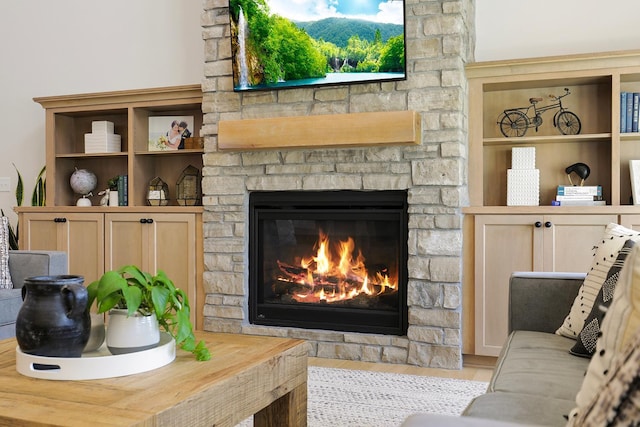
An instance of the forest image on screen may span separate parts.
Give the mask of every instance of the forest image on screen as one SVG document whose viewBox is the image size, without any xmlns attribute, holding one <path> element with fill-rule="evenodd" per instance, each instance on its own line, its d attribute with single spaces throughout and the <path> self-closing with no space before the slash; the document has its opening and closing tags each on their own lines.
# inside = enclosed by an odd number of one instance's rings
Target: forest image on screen
<svg viewBox="0 0 640 427">
<path fill-rule="evenodd" d="M 230 15 L 234 90 L 241 91 L 368 82 L 402 80 L 406 78 L 405 57 L 404 0 L 230 0 Z"/>
</svg>

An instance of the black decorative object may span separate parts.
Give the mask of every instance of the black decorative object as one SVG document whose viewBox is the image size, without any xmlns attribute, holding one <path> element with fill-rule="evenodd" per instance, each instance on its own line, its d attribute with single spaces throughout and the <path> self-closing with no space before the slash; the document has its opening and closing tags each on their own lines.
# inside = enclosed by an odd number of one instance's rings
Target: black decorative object
<svg viewBox="0 0 640 427">
<path fill-rule="evenodd" d="M 573 186 L 578 184 L 574 184 L 571 178 L 571 174 L 574 173 L 581 179 L 579 186 L 584 185 L 584 181 L 588 178 L 590 174 L 590 170 L 589 166 L 584 163 L 575 163 L 565 169 L 565 173 L 567 174 L 569 181 Z"/>
<path fill-rule="evenodd" d="M 90 313 L 87 309 L 88 295 L 82 276 L 63 275 L 59 276 L 39 276 L 26 278 L 22 290 L 23 303 L 16 319 L 16 340 L 23 353 L 49 357 L 80 357 L 89 338 L 91 327 Z"/>
</svg>

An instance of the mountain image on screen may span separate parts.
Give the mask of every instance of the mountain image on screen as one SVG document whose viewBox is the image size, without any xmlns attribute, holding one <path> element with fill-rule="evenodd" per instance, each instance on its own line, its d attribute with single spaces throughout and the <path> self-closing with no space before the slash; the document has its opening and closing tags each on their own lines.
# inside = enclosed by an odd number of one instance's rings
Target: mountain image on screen
<svg viewBox="0 0 640 427">
<path fill-rule="evenodd" d="M 358 1 L 340 0 L 329 5 L 325 0 L 230 0 L 230 13 L 234 90 L 238 91 L 255 90 L 266 90 L 296 87 L 402 80 L 406 78 L 405 59 L 404 4 L 403 0 L 364 0 Z"/>
</svg>

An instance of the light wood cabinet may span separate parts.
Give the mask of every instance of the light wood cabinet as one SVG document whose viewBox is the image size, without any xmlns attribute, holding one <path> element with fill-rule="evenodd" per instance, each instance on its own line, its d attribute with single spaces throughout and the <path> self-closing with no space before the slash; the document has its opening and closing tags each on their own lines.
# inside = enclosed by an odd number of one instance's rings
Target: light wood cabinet
<svg viewBox="0 0 640 427">
<path fill-rule="evenodd" d="M 640 159 L 640 133 L 624 133 L 620 131 L 620 91 L 640 92 L 640 50 L 597 54 L 474 63 L 466 67 L 469 91 L 469 206 L 463 209 L 465 220 L 463 295 L 474 300 L 474 304 L 465 304 L 463 339 L 463 353 L 494 356 L 506 337 L 508 276 L 514 271 L 588 271 L 592 250 L 609 222 L 618 222 L 627 226 L 640 226 L 640 207 L 632 203 L 628 160 Z M 553 124 L 554 111 L 542 112 L 543 123 L 538 129 L 530 128 L 523 137 L 506 137 L 501 133 L 499 123 L 501 113 L 508 108 L 529 106 L 529 98 L 542 98 L 538 105 L 545 105 L 551 102 L 549 95 L 562 95 L 566 87 L 572 94 L 562 99 L 563 106 L 580 117 L 582 128 L 578 135 L 563 135 Z M 536 167 L 540 172 L 540 206 L 507 206 L 507 170 L 511 168 L 511 152 L 513 147 L 535 147 Z M 584 185 L 602 185 L 606 206 L 551 206 L 558 185 L 570 185 L 564 169 L 575 162 L 586 162 L 592 172 Z"/>
<path fill-rule="evenodd" d="M 608 223 L 617 221 L 617 215 L 475 215 L 475 272 L 476 288 L 475 311 L 475 355 L 497 356 L 507 336 L 508 292 L 509 276 L 515 271 L 569 271 L 586 272 L 592 262 L 593 254 L 593 246 L 603 234 Z"/>
<path fill-rule="evenodd" d="M 34 212 L 20 216 L 20 248 L 27 250 L 54 250 L 63 251 L 74 256 L 68 256 L 68 271 L 73 274 L 82 275 L 85 279 L 85 285 L 99 278 L 104 272 L 104 215 L 99 213 L 42 212 Z"/>
<path fill-rule="evenodd" d="M 192 136 L 198 138 L 203 119 L 201 86 L 196 85 L 34 98 L 45 108 L 46 124 L 46 207 L 20 207 L 15 209 L 19 216 L 20 249 L 54 249 L 67 251 L 70 273 L 83 275 L 87 284 L 106 272 L 132 263 L 153 274 L 160 268 L 181 288 L 187 292 L 192 307 L 192 318 L 197 328 L 202 328 L 204 294 L 202 289 L 203 263 L 202 206 L 185 206 L 176 199 L 178 182 L 184 169 L 191 165 L 202 171 L 204 148 L 192 148 L 164 151 L 150 150 L 149 117 L 166 117 L 170 124 L 170 118 L 189 116 L 193 118 Z M 85 133 L 91 133 L 93 121 L 109 121 L 114 123 L 114 133 L 121 135 L 121 152 L 85 153 Z M 87 169 L 97 176 L 97 187 L 91 198 L 93 207 L 77 207 L 76 202 L 80 195 L 74 194 L 68 181 L 75 169 Z M 128 206 L 109 207 L 100 206 L 98 192 L 107 188 L 107 180 L 120 175 L 128 175 Z M 168 185 L 168 206 L 148 206 L 147 199 L 150 181 L 158 176 Z"/>
<path fill-rule="evenodd" d="M 196 243 L 196 214 L 170 213 L 150 214 L 141 212 L 139 213 L 114 213 L 105 215 L 105 268 L 110 271 L 124 265 L 133 264 L 140 266 L 144 271 L 155 271 L 162 270 L 171 278 L 175 285 L 183 290 L 189 295 L 192 306 L 192 321 L 195 321 L 196 283 L 197 256 Z"/>
</svg>

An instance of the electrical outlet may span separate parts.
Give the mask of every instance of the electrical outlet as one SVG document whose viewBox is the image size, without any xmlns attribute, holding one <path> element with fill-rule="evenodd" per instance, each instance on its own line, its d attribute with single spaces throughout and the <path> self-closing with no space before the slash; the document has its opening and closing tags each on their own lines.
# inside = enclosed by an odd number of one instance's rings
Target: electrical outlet
<svg viewBox="0 0 640 427">
<path fill-rule="evenodd" d="M 11 187 L 11 182 L 9 177 L 0 177 L 0 192 L 10 192 L 11 190 L 10 185 Z"/>
</svg>

